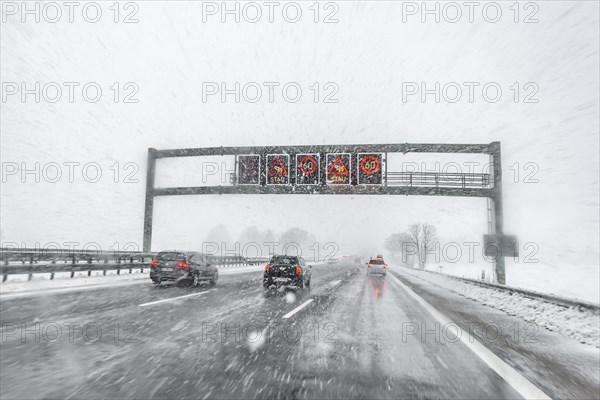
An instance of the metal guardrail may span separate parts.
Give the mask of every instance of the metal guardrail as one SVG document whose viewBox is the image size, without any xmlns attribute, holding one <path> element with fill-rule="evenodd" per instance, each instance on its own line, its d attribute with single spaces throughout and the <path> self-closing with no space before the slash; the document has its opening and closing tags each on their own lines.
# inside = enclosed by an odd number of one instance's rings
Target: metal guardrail
<svg viewBox="0 0 600 400">
<path fill-rule="evenodd" d="M 58 262 L 77 264 L 80 262 L 85 262 L 89 264 L 95 263 L 133 263 L 137 262 L 142 263 L 151 261 L 158 252 L 122 251 L 111 251 L 94 249 L 80 250 L 82 249 L 30 248 L 0 248 L 0 256 L 1 264 L 7 266 L 12 262 L 18 262 L 23 265 L 27 264 L 31 265 L 43 262 L 48 262 L 54 264 Z M 239 256 L 221 256 L 206 254 L 207 262 L 216 263 L 245 262 L 254 262 L 255 258 L 251 258 Z"/>
<path fill-rule="evenodd" d="M 474 279 L 461 277 L 440 273 L 440 272 L 417 269 L 409 267 L 404 267 L 436 275 L 438 275 L 487 288 L 490 288 L 512 293 L 516 293 L 535 300 L 542 300 L 548 303 L 568 308 L 582 308 L 592 311 L 596 313 L 600 313 L 600 304 L 593 303 L 575 299 L 571 299 L 543 293 L 531 290 L 524 289 L 498 284 L 483 281 Z"/>
<path fill-rule="evenodd" d="M 77 272 L 87 271 L 87 276 L 91 276 L 92 271 L 102 271 L 105 276 L 108 270 L 116 270 L 119 276 L 122 270 L 128 270 L 131 274 L 133 269 L 139 269 L 143 272 L 144 268 L 149 268 L 149 263 L 112 263 L 108 264 L 100 263 L 95 264 L 41 264 L 19 265 L 8 265 L 0 266 L 0 275 L 2 275 L 2 282 L 6 281 L 9 275 L 28 274 L 28 280 L 32 279 L 33 274 L 46 273 L 50 273 L 50 279 L 53 280 L 56 273 L 70 272 L 72 279 Z"/>
<path fill-rule="evenodd" d="M 481 173 L 455 173 L 421 172 L 387 172 L 385 176 L 385 181 L 389 186 L 397 185 L 413 187 L 423 186 L 428 187 L 448 187 L 471 188 L 490 188 L 490 175 Z"/>
<path fill-rule="evenodd" d="M 88 249 L 84 250 L 78 249 L 35 248 L 34 248 L 0 248 L 0 259 L 5 266 L 12 262 L 19 262 L 22 264 L 36 264 L 42 262 L 46 262 L 55 263 L 60 262 L 76 264 L 81 261 L 89 263 L 96 262 L 117 262 L 115 263 L 127 262 L 132 263 L 136 261 L 140 262 L 144 262 L 151 259 L 156 253 L 152 252 L 128 251 L 110 251 L 95 249 Z"/>
<path fill-rule="evenodd" d="M 33 274 L 50 273 L 50 279 L 53 280 L 56 273 L 71 273 L 70 277 L 73 278 L 76 272 L 82 272 L 87 271 L 87 276 L 91 276 L 92 271 L 102 271 L 105 277 L 107 271 L 116 270 L 118 275 L 123 271 L 128 271 L 130 275 L 133 269 L 141 269 L 142 274 L 145 269 L 150 267 L 149 263 L 143 262 L 138 263 L 86 263 L 78 264 L 74 263 L 68 264 L 39 264 L 13 265 L 6 265 L 0 266 L 0 275 L 2 275 L 2 282 L 6 281 L 9 275 L 28 275 L 28 280 L 32 279 Z M 226 261 L 221 260 L 212 263 L 219 267 L 231 267 L 239 265 L 257 265 L 268 260 L 261 258 L 246 258 L 246 259 Z"/>
<path fill-rule="evenodd" d="M 600 305 L 575 299 L 570 299 L 534 291 L 503 285 L 467 278 L 457 277 L 451 277 L 453 278 L 474 284 L 479 286 L 507 291 L 513 293 L 517 293 L 526 297 L 539 300 L 540 299 L 546 302 L 567 308 L 584 308 L 596 312 L 600 312 Z"/>
<path fill-rule="evenodd" d="M 94 249 L 83 250 L 79 249 L 33 248 L 0 248 L 0 273 L 3 282 L 7 280 L 8 275 L 21 274 L 27 274 L 30 281 L 33 274 L 44 273 L 50 273 L 50 279 L 54 278 L 55 273 L 71 272 L 71 279 L 76 272 L 87 271 L 90 277 L 92 271 L 102 271 L 105 276 L 107 271 L 116 270 L 118 275 L 123 270 L 128 270 L 130 274 L 133 269 L 141 268 L 142 273 L 145 268 L 149 268 L 149 263 L 157 253 L 153 252 L 125 251 L 110 251 Z M 250 265 L 256 265 L 269 260 L 264 258 L 251 258 L 239 256 L 228 256 L 206 255 L 207 261 L 217 266 L 227 267 L 245 264 Z"/>
</svg>

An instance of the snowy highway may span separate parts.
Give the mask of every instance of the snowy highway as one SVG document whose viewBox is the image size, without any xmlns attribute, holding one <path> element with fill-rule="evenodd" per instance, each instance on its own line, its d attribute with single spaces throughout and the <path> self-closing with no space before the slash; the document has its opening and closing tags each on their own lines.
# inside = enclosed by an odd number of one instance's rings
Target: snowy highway
<svg viewBox="0 0 600 400">
<path fill-rule="evenodd" d="M 600 1 L 581 0 L 471 1 L 189 1 L 94 1 L 0 0 L 0 400 L 78 399 L 596 399 L 600 398 Z"/>
<path fill-rule="evenodd" d="M 597 398 L 599 385 L 598 350 L 542 329 L 534 330 L 527 323 L 406 274 L 402 268 L 393 266 L 386 276 L 366 275 L 364 266 L 341 264 L 313 266 L 312 290 L 264 297 L 260 271 L 222 275 L 217 285 L 198 288 L 167 286 L 154 287 L 149 280 L 125 286 L 48 292 L 2 300 L 1 305 L 2 334 L 0 368 L 1 398 L 409 398 Z M 491 352 L 498 360 L 489 363 Z"/>
</svg>

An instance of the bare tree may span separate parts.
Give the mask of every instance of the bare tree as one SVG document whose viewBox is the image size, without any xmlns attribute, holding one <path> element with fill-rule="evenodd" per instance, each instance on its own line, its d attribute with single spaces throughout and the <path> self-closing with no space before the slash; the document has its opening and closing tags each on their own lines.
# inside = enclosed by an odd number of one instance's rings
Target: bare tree
<svg viewBox="0 0 600 400">
<path fill-rule="evenodd" d="M 428 254 L 431 254 L 436 248 L 439 242 L 439 238 L 436 227 L 428 223 L 416 223 L 410 225 L 405 233 L 392 234 L 386 239 L 384 244 L 385 248 L 393 254 L 402 253 L 402 262 L 412 264 L 415 256 L 418 261 L 420 268 L 425 268 Z"/>
<path fill-rule="evenodd" d="M 439 237 L 437 233 L 437 229 L 434 226 L 427 223 L 421 223 L 421 252 L 422 258 L 419 258 L 421 264 L 421 268 L 424 268 L 426 263 L 428 254 L 434 251 L 439 242 Z"/>
<path fill-rule="evenodd" d="M 402 253 L 404 243 L 410 242 L 410 239 L 406 233 L 396 233 L 391 235 L 386 239 L 384 243 L 384 247 L 394 255 L 399 254 L 397 253 Z"/>
<path fill-rule="evenodd" d="M 419 267 L 424 268 L 427 261 L 427 255 L 434 251 L 439 241 L 436 228 L 432 225 L 427 223 L 416 223 L 409 226 L 407 233 L 407 241 L 403 245 L 404 249 L 403 250 L 404 255 L 416 255 L 419 262 Z"/>
<path fill-rule="evenodd" d="M 218 224 L 210 229 L 205 242 L 212 242 L 222 246 L 223 243 L 228 244 L 233 243 L 233 241 L 226 226 L 223 224 Z"/>
<path fill-rule="evenodd" d="M 250 225 L 250 226 L 245 227 L 240 234 L 239 239 L 240 245 L 243 246 L 249 243 L 257 242 L 260 238 L 261 234 L 258 228 L 254 225 Z"/>
<path fill-rule="evenodd" d="M 414 253 L 410 255 L 410 249 L 415 248 L 411 244 L 411 239 L 407 233 L 404 232 L 400 233 L 396 233 L 391 235 L 385 240 L 384 245 L 385 248 L 392 253 L 392 257 L 395 257 L 402 254 L 402 263 L 407 264 L 412 264 L 414 261 Z"/>
<path fill-rule="evenodd" d="M 395 237 L 399 234 L 392 234 L 385 239 L 384 244 L 384 248 L 394 254 L 400 251 L 402 251 L 397 248 L 397 243 Z"/>
<path fill-rule="evenodd" d="M 422 263 L 421 250 L 421 233 L 422 229 L 421 224 L 416 224 L 411 224 L 408 228 L 407 234 L 408 240 L 404 245 L 403 252 L 404 256 L 412 254 L 416 255 L 419 262 L 420 267 Z"/>
<path fill-rule="evenodd" d="M 282 254 L 293 255 L 309 254 L 308 250 L 312 244 L 316 241 L 315 236 L 303 229 L 298 227 L 291 227 L 282 233 L 280 237 L 280 243 Z"/>
</svg>

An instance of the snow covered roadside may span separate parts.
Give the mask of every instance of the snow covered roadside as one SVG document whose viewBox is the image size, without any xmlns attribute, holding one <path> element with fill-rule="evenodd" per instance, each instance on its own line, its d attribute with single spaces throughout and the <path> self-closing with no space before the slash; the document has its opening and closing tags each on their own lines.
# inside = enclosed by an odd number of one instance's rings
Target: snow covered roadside
<svg viewBox="0 0 600 400">
<path fill-rule="evenodd" d="M 102 271 L 93 271 L 91 276 L 87 277 L 87 271 L 77 272 L 73 278 L 70 278 L 70 273 L 66 272 L 56 273 L 54 279 L 50 281 L 50 274 L 46 273 L 40 274 L 34 274 L 31 281 L 27 280 L 28 276 L 25 274 L 9 275 L 7 281 L 0 284 L 0 298 L 6 298 L 12 294 L 29 293 L 38 293 L 43 290 L 65 289 L 78 288 L 98 288 L 134 284 L 149 283 L 149 269 L 145 268 L 143 274 L 139 268 L 133 269 L 131 274 L 126 270 L 121 270 L 121 274 L 117 275 L 116 270 L 107 271 L 107 275 L 103 276 Z M 218 267 L 220 276 L 241 273 L 263 271 L 264 265 L 237 266 Z"/>
<path fill-rule="evenodd" d="M 512 316 L 519 317 L 526 321 L 534 323 L 547 329 L 575 339 L 582 343 L 600 347 L 600 315 L 596 312 L 587 309 L 567 308 L 546 302 L 540 299 L 535 299 L 516 293 L 494 288 L 483 287 L 443 275 L 395 265 L 395 269 L 405 274 L 419 278 L 438 286 L 448 289 L 462 296 L 503 311 Z"/>
<path fill-rule="evenodd" d="M 26 280 L 29 277 L 25 274 L 8 275 L 7 281 L 0 284 L 0 295 L 23 291 L 36 291 L 47 289 L 76 287 L 81 286 L 86 286 L 109 285 L 119 283 L 136 283 L 147 282 L 149 279 L 149 270 L 146 268 L 142 274 L 139 269 L 134 269 L 130 275 L 127 270 L 122 270 L 120 275 L 117 275 L 116 270 L 107 271 L 107 275 L 103 276 L 102 271 L 93 271 L 91 276 L 87 277 L 87 271 L 77 272 L 73 278 L 70 278 L 70 272 L 64 272 L 56 273 L 52 281 L 49 273 L 37 274 L 33 274 L 31 281 Z"/>
</svg>

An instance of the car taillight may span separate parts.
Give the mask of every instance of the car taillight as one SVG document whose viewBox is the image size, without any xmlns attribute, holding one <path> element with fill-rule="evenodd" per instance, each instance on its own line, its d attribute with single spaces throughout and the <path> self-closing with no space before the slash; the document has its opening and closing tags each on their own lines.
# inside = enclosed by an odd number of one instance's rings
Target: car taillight
<svg viewBox="0 0 600 400">
<path fill-rule="evenodd" d="M 270 266 L 267 264 L 265 267 L 265 272 L 269 272 Z"/>
<path fill-rule="evenodd" d="M 384 268 L 387 269 L 387 264 L 384 264 Z"/>
<path fill-rule="evenodd" d="M 189 264 L 186 262 L 178 262 L 177 266 L 180 268 L 189 268 Z"/>
<path fill-rule="evenodd" d="M 151 261 L 150 266 L 156 266 L 160 263 L 156 260 L 152 260 L 154 261 Z"/>
<path fill-rule="evenodd" d="M 367 264 L 369 269 L 370 267 L 371 269 L 371 264 Z"/>
<path fill-rule="evenodd" d="M 297 266 L 296 271 L 296 275 L 301 275 L 302 273 L 302 268 L 299 266 Z"/>
</svg>

